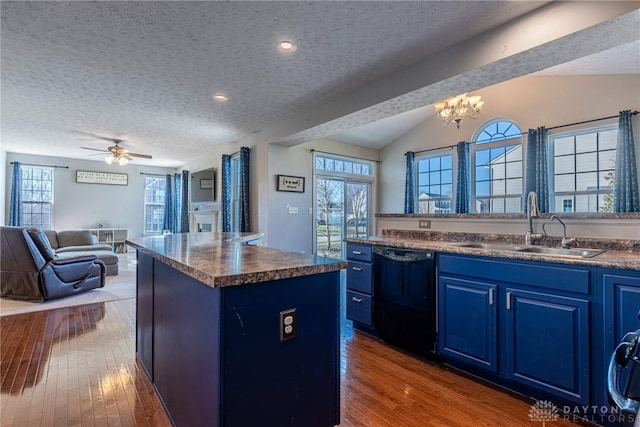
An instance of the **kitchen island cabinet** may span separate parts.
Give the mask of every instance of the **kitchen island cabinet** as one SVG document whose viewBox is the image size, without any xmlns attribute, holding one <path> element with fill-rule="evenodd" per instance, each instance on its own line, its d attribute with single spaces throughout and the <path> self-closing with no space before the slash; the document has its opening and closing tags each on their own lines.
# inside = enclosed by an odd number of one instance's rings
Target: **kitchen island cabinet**
<svg viewBox="0 0 640 427">
<path fill-rule="evenodd" d="M 169 415 L 176 426 L 217 426 L 280 425 L 329 427 L 339 424 L 339 270 L 347 266 L 342 261 L 239 243 L 234 240 L 236 233 L 192 233 L 139 238 L 127 242 L 138 251 L 136 348 L 137 358 L 150 377 Z"/>
</svg>

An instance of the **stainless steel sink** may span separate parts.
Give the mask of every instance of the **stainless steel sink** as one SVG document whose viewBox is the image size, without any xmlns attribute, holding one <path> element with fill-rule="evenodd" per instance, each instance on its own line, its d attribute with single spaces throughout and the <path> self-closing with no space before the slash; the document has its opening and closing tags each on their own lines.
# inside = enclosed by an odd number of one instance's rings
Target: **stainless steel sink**
<svg viewBox="0 0 640 427">
<path fill-rule="evenodd" d="M 481 243 L 473 242 L 465 243 L 458 244 L 455 246 L 466 248 L 472 248 L 489 250 L 504 251 L 515 251 L 519 249 L 518 246 L 502 244 Z"/>
<path fill-rule="evenodd" d="M 533 254 L 549 255 L 553 256 L 575 258 L 591 258 L 605 252 L 604 250 L 581 248 L 568 249 L 538 246 L 521 246 L 504 244 L 488 243 L 469 242 L 458 244 L 455 246 L 466 248 L 472 248 L 498 251 L 517 252 Z"/>
<path fill-rule="evenodd" d="M 569 249 L 561 248 L 541 247 L 533 246 L 528 246 L 526 247 L 521 247 L 517 249 L 520 252 L 551 255 L 558 256 L 580 258 L 588 258 L 596 256 L 606 251 L 603 250 L 590 249 L 578 248 Z"/>
</svg>

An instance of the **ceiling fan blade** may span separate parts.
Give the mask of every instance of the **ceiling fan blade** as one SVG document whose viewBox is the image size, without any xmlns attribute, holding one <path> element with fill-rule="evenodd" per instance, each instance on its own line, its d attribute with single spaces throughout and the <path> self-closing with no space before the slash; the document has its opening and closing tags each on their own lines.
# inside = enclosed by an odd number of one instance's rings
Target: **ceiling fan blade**
<svg viewBox="0 0 640 427">
<path fill-rule="evenodd" d="M 117 139 L 119 138 L 115 138 L 107 137 L 90 133 L 81 131 L 73 130 L 72 132 L 88 136 L 95 138 L 104 140 L 112 142 L 115 140 L 113 139 Z"/>
<path fill-rule="evenodd" d="M 101 149 L 92 148 L 88 147 L 81 147 L 79 148 L 90 150 L 105 152 L 109 152 L 109 151 Z"/>
<path fill-rule="evenodd" d="M 152 159 L 152 156 L 150 155 L 143 154 L 139 154 L 128 152 L 125 154 L 128 156 L 142 158 L 148 159 Z"/>
</svg>

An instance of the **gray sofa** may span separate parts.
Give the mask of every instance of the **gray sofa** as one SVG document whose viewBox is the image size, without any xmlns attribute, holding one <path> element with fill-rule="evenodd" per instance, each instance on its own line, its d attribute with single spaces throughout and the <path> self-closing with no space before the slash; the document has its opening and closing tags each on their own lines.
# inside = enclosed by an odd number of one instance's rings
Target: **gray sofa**
<svg viewBox="0 0 640 427">
<path fill-rule="evenodd" d="M 65 230 L 61 231 L 49 230 L 43 230 L 48 239 L 55 254 L 60 257 L 72 257 L 77 255 L 92 254 L 97 256 L 106 266 L 106 275 L 118 275 L 118 257 L 113 251 L 111 245 L 96 243 L 97 238 L 88 230 Z"/>
</svg>

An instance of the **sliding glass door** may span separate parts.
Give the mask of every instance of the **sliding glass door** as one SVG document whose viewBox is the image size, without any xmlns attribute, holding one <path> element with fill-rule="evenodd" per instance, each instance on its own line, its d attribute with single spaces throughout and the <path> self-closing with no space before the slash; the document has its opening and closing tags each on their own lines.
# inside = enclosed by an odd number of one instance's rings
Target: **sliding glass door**
<svg viewBox="0 0 640 427">
<path fill-rule="evenodd" d="M 333 258 L 342 258 L 343 237 L 363 237 L 368 234 L 369 214 L 369 196 L 371 184 L 333 178 L 316 178 L 316 200 L 317 204 L 316 227 L 316 254 Z"/>
<path fill-rule="evenodd" d="M 363 237 L 368 235 L 369 228 L 370 200 L 371 189 L 374 182 L 374 165 L 372 161 L 340 156 L 316 153 L 314 157 L 314 172 L 315 216 L 316 220 L 314 225 L 315 237 L 315 254 L 333 258 L 343 258 L 343 238 L 348 237 Z"/>
</svg>

